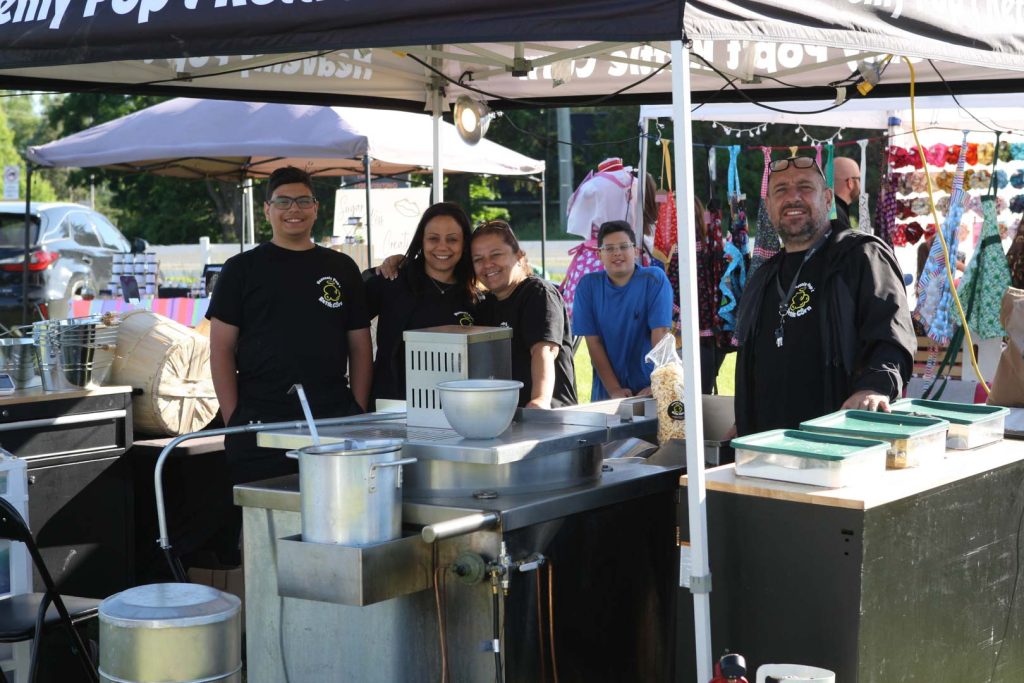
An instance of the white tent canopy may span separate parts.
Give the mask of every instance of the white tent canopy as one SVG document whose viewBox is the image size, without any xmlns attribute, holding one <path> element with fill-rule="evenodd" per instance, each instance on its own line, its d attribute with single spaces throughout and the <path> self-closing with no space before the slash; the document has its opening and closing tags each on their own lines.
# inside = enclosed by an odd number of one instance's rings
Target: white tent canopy
<svg viewBox="0 0 1024 683">
<path fill-rule="evenodd" d="M 362 104 L 412 109 L 427 106 L 437 115 L 443 102 L 468 93 L 490 100 L 519 99 L 532 106 L 610 103 L 615 98 L 672 99 L 677 131 L 689 135 L 692 92 L 704 91 L 722 102 L 727 96 L 713 91 L 739 89 L 758 99 L 788 100 L 798 96 L 824 99 L 836 96 L 832 82 L 851 81 L 858 62 L 891 53 L 935 61 L 935 68 L 960 92 L 1011 92 L 1024 90 L 1024 9 L 1016 2 L 873 0 L 705 0 L 670 3 L 669 9 L 685 10 L 681 28 L 662 3 L 448 1 L 432 3 L 392 0 L 383 15 L 375 3 L 240 3 L 231 5 L 162 3 L 160 12 L 124 16 L 126 3 L 88 3 L 88 17 L 79 8 L 63 17 L 33 15 L 36 26 L 0 25 L 0 88 L 69 90 L 110 86 L 122 91 L 173 94 L 207 91 L 220 97 Z M 688 382 L 685 403 L 690 535 L 693 551 L 697 680 L 711 679 L 711 654 L 701 414 L 697 349 L 696 266 L 694 259 L 680 259 L 683 361 Z M 693 206 L 693 160 L 690 145 L 676 144 L 679 206 Z M 889 65 L 874 92 L 883 95 L 906 95 L 909 69 L 896 60 Z M 916 76 L 920 94 L 946 91 L 931 65 L 919 61 Z M 687 212 L 679 212 L 677 231 L 680 254 L 696 254 L 696 242 Z M 692 50 L 683 49 L 683 38 L 692 40 Z M 654 25 L 639 25 L 646 18 L 655 18 Z"/>
<path fill-rule="evenodd" d="M 693 120 L 752 123 L 787 124 L 800 123 L 836 127 L 871 129 L 886 129 L 890 124 L 890 117 L 900 118 L 905 128 L 910 126 L 910 97 L 858 97 L 854 94 L 854 98 L 829 111 L 820 111 L 834 105 L 833 101 L 791 101 L 775 102 L 771 105 L 786 112 L 772 111 L 749 102 L 702 105 L 692 112 Z M 981 129 L 985 126 L 998 131 L 1024 131 L 1024 110 L 1021 106 L 1021 95 L 1014 93 L 985 95 L 960 95 L 955 99 L 948 95 L 922 96 L 915 99 L 916 119 L 919 128 L 936 127 L 959 129 Z M 640 120 L 672 117 L 672 108 L 668 105 L 643 105 L 641 109 Z"/>
<path fill-rule="evenodd" d="M 232 179 L 267 176 L 278 167 L 293 165 L 315 175 L 364 175 L 363 157 L 370 157 L 372 175 L 390 175 L 427 170 L 433 166 L 432 119 L 427 115 L 390 111 L 178 98 L 28 150 L 28 158 L 43 166 L 78 167 L 104 167 L 116 170 L 146 172 L 179 177 Z M 443 171 L 501 175 L 524 175 L 543 172 L 545 164 L 485 139 L 474 147 L 464 142 L 451 124 L 441 123 L 440 163 Z"/>
</svg>

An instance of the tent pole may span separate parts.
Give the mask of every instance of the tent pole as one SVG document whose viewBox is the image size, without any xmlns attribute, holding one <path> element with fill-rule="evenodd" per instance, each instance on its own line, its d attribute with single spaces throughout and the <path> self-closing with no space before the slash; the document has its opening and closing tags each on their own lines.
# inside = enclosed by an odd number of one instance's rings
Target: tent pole
<svg viewBox="0 0 1024 683">
<path fill-rule="evenodd" d="M 443 169 L 441 163 L 441 148 L 440 133 L 441 115 L 438 103 L 439 96 L 435 94 L 435 105 L 433 109 L 432 131 L 433 141 L 433 164 L 432 187 L 432 199 L 433 203 L 438 203 L 443 201 L 444 190 L 443 185 Z"/>
<path fill-rule="evenodd" d="M 32 180 L 33 164 L 26 159 L 26 191 L 24 237 L 24 255 L 22 267 L 22 324 L 28 324 L 29 320 L 28 312 L 29 308 L 28 283 L 29 279 L 29 266 L 31 254 L 31 214 Z"/>
<path fill-rule="evenodd" d="M 710 601 L 711 579 L 708 556 L 701 392 L 699 365 L 699 346 L 697 305 L 696 238 L 693 226 L 694 198 L 691 103 L 689 50 L 684 48 L 680 40 L 671 43 L 672 63 L 671 71 L 676 185 L 678 195 L 677 226 L 680 274 L 680 301 L 683 366 L 685 375 L 685 436 L 688 483 L 687 489 L 692 577 L 690 581 L 693 596 L 697 681 L 703 683 L 712 679 L 712 659 L 710 625 Z"/>
<path fill-rule="evenodd" d="M 648 142 L 647 138 L 650 120 L 642 117 L 638 124 L 640 129 L 639 152 L 639 159 L 637 172 L 638 190 L 638 197 L 636 207 L 636 225 L 640 227 L 637 237 L 642 242 L 645 235 L 646 226 L 644 222 L 644 206 L 646 190 L 646 178 L 648 158 Z"/>
<path fill-rule="evenodd" d="M 367 269 L 373 266 L 371 238 L 372 227 L 371 226 L 371 158 L 367 153 L 363 158 L 365 177 L 366 207 L 366 237 L 367 259 Z"/>
<path fill-rule="evenodd" d="M 546 206 L 546 169 L 541 171 L 540 190 L 541 214 L 541 227 L 542 231 L 541 238 L 541 266 L 543 275 L 546 279 L 548 276 L 546 265 L 547 213 Z"/>
<path fill-rule="evenodd" d="M 245 189 L 246 205 L 247 211 L 245 216 L 246 220 L 245 228 L 248 240 L 251 244 L 255 244 L 255 224 L 254 201 L 254 185 L 252 177 L 247 177 L 245 181 Z"/>
</svg>

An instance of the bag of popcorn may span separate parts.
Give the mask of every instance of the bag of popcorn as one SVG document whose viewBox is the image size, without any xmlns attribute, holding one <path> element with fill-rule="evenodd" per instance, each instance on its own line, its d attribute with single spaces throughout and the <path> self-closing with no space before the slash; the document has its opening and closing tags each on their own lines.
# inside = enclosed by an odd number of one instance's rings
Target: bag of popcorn
<svg viewBox="0 0 1024 683">
<path fill-rule="evenodd" d="M 654 366 L 651 376 L 651 392 L 658 405 L 658 444 L 664 443 L 670 439 L 681 439 L 685 438 L 684 397 L 684 375 L 682 363 L 675 349 L 675 336 L 667 333 L 652 350 L 646 355 L 645 360 Z"/>
</svg>

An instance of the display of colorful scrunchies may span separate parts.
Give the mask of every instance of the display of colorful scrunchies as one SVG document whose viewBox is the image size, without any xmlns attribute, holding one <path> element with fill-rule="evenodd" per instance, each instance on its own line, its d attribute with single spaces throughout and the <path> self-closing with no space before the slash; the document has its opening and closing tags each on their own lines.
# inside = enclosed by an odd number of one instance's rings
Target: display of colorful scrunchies
<svg viewBox="0 0 1024 683">
<path fill-rule="evenodd" d="M 946 163 L 950 165 L 957 165 L 960 156 L 961 146 L 959 145 L 954 145 L 947 148 Z"/>
<path fill-rule="evenodd" d="M 989 166 L 993 164 L 995 153 L 995 147 L 993 143 L 980 143 L 977 147 L 977 162 L 982 165 Z"/>
<path fill-rule="evenodd" d="M 1010 145 L 1007 141 L 1003 141 L 999 143 L 998 154 L 998 159 L 1003 162 L 1008 162 L 1012 160 L 1012 153 Z"/>
<path fill-rule="evenodd" d="M 966 164 L 972 166 L 978 164 L 978 143 L 968 143 L 966 155 L 965 156 Z"/>
<path fill-rule="evenodd" d="M 1024 170 L 1018 170 L 1010 177 L 1009 181 L 1012 186 L 1017 189 L 1024 189 Z"/>
<path fill-rule="evenodd" d="M 896 247 L 902 246 L 906 246 L 907 243 L 905 231 L 905 224 L 896 224 L 892 233 L 892 245 Z"/>
<path fill-rule="evenodd" d="M 912 222 L 902 226 L 905 240 L 906 243 L 912 245 L 917 243 L 923 235 L 924 231 L 923 227 L 917 222 Z"/>
<path fill-rule="evenodd" d="M 965 173 L 965 184 L 971 189 L 976 189 L 980 190 L 987 189 L 991 183 L 991 172 L 986 169 L 979 169 L 972 172 L 968 170 L 969 176 Z"/>
<path fill-rule="evenodd" d="M 1009 203 L 1009 208 L 1011 212 L 1016 213 L 1024 213 L 1024 194 L 1018 194 L 1012 198 Z"/>
<path fill-rule="evenodd" d="M 941 171 L 933 176 L 933 184 L 935 188 L 947 193 L 951 193 L 952 191 L 955 174 L 949 171 Z"/>
<path fill-rule="evenodd" d="M 1013 160 L 1024 160 L 1024 143 L 1010 143 L 1010 148 L 1011 156 Z"/>
<path fill-rule="evenodd" d="M 947 147 L 945 144 L 937 143 L 926 150 L 925 154 L 927 162 L 931 165 L 942 167 L 946 164 L 946 159 Z"/>
<path fill-rule="evenodd" d="M 915 171 L 911 173 L 909 183 L 910 187 L 913 192 L 927 192 L 927 187 L 928 181 L 927 172 L 923 170 L 919 171 Z"/>
<path fill-rule="evenodd" d="M 997 188 L 1001 189 L 1005 188 L 1009 181 L 1008 177 L 1005 171 L 1001 170 L 997 170 L 995 173 L 995 180 Z"/>
</svg>

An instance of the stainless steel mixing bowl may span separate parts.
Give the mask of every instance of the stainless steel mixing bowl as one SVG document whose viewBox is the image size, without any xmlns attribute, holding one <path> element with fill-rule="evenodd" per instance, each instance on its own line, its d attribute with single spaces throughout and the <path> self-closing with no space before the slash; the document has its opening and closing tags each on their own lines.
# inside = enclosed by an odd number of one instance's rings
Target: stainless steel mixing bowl
<svg viewBox="0 0 1024 683">
<path fill-rule="evenodd" d="M 514 380 L 470 379 L 441 382 L 437 386 L 445 417 L 456 432 L 467 439 L 492 439 L 503 433 L 509 426 L 515 413 L 523 383 Z"/>
</svg>

